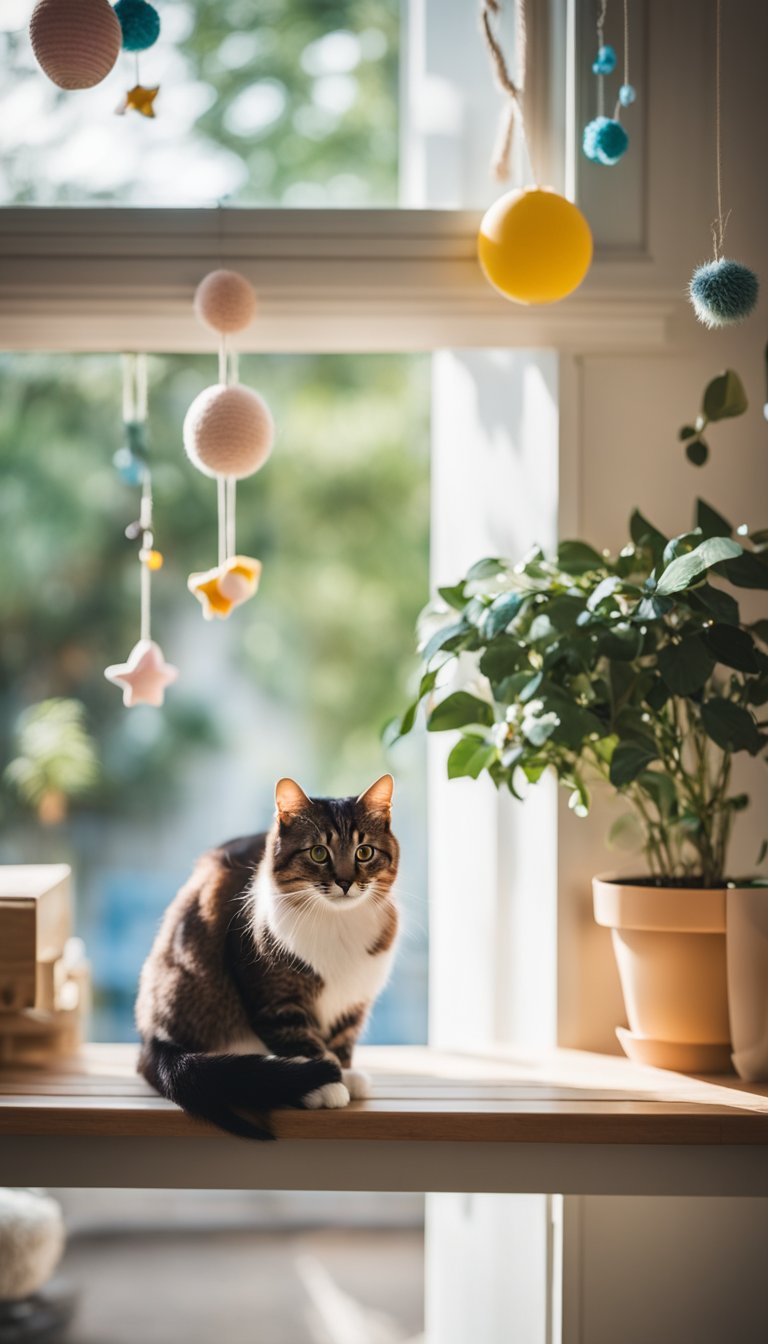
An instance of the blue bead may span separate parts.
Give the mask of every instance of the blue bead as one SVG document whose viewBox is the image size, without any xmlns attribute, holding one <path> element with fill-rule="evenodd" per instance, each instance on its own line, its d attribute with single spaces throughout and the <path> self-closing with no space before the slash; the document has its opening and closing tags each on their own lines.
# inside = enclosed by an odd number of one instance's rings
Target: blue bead
<svg viewBox="0 0 768 1344">
<path fill-rule="evenodd" d="M 748 267 L 728 259 L 722 258 L 698 268 L 694 273 L 689 286 L 689 296 L 697 316 L 704 325 L 710 328 L 721 327 L 739 322 L 751 313 L 757 301 L 759 286 L 758 278 Z"/>
<path fill-rule="evenodd" d="M 594 119 L 584 129 L 582 146 L 584 154 L 592 161 L 607 166 L 615 165 L 627 150 L 629 138 L 622 125 L 616 120 L 602 116 Z"/>
<path fill-rule="evenodd" d="M 622 84 L 619 90 L 619 100 L 622 106 L 627 107 L 636 101 L 636 90 L 631 84 Z"/>
<path fill-rule="evenodd" d="M 145 0 L 117 0 L 114 9 L 122 30 L 122 44 L 124 51 L 139 52 L 150 48 L 157 40 L 160 30 L 160 18 L 156 9 Z"/>
<path fill-rule="evenodd" d="M 604 45 L 599 48 L 597 56 L 592 66 L 593 73 L 597 75 L 606 75 L 612 73 L 616 66 L 617 60 L 615 49 L 609 45 Z"/>
<path fill-rule="evenodd" d="M 144 463 L 138 458 L 134 456 L 128 448 L 122 447 L 116 451 L 113 457 L 113 463 L 123 481 L 127 484 L 133 486 L 140 486 L 143 482 L 146 468 Z"/>
</svg>

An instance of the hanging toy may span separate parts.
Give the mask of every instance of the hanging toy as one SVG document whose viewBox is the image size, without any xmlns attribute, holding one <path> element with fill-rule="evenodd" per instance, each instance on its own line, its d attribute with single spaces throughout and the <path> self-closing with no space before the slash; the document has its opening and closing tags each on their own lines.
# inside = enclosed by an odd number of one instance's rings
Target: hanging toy
<svg viewBox="0 0 768 1344">
<path fill-rule="evenodd" d="M 107 0 L 38 0 L 30 18 L 29 35 L 34 55 L 45 74 L 58 87 L 67 91 L 87 89 L 99 84 L 112 70 L 119 55 L 121 43 L 121 27 L 115 12 Z"/>
<path fill-rule="evenodd" d="M 593 162 L 606 166 L 614 166 L 624 156 L 629 144 L 629 137 L 620 119 L 622 110 L 636 101 L 636 91 L 629 81 L 629 45 L 628 0 L 624 0 L 624 72 L 613 116 L 608 118 L 604 112 L 604 77 L 611 74 L 616 68 L 617 60 L 615 49 L 604 42 L 604 30 L 608 0 L 601 0 L 597 21 L 597 56 L 592 65 L 592 71 L 598 78 L 598 114 L 584 129 L 582 146 L 585 156 Z"/>
<path fill-rule="evenodd" d="M 544 304 L 558 301 L 577 289 L 588 271 L 592 256 L 592 237 L 588 223 L 579 209 L 560 194 L 537 184 L 503 194 L 487 211 L 482 221 L 478 237 L 478 260 L 488 281 L 507 298 L 522 304 Z M 513 82 L 491 20 L 500 13 L 500 0 L 483 0 L 481 16 L 482 28 L 497 83 L 507 100 L 491 165 L 493 175 L 501 180 L 508 177 L 515 126 L 519 126 L 521 143 L 533 177 L 533 171 L 525 127 L 523 102 L 526 36 L 525 0 L 517 0 L 517 55 L 521 74 Z"/>
<path fill-rule="evenodd" d="M 217 567 L 189 575 L 188 588 L 200 602 L 205 619 L 224 618 L 256 593 L 262 568 L 259 560 L 236 554 L 235 524 L 236 512 L 236 482 L 250 476 L 263 466 L 271 451 L 274 438 L 274 423 L 267 404 L 257 393 L 237 383 L 237 359 L 227 348 L 227 335 L 245 329 L 253 319 L 258 302 L 249 281 L 238 273 L 221 269 L 207 274 L 197 288 L 194 304 L 199 321 L 219 334 L 219 383 L 203 390 L 188 408 L 183 427 L 184 448 L 191 462 L 204 474 L 217 480 L 219 553 Z"/>
<path fill-rule="evenodd" d="M 139 72 L 139 53 L 146 51 L 156 43 L 160 32 L 160 17 L 156 9 L 145 0 L 117 0 L 114 10 L 120 25 L 123 50 L 135 56 L 135 85 L 127 91 L 124 98 L 115 110 L 119 116 L 129 110 L 133 110 L 148 118 L 155 118 L 154 103 L 160 86 L 146 87 L 141 84 Z"/>
<path fill-rule="evenodd" d="M 151 639 L 151 576 L 163 566 L 163 556 L 154 546 L 151 474 L 145 456 L 134 458 L 132 464 L 136 469 L 136 476 L 126 476 L 116 459 L 128 449 L 120 449 L 115 460 L 121 475 L 131 484 L 140 483 L 142 489 L 139 519 L 126 528 L 126 536 L 132 540 L 140 539 L 139 561 L 141 566 L 140 637 L 125 663 L 112 665 L 105 669 L 105 678 L 123 690 L 123 704 L 129 708 L 141 703 L 162 707 L 166 687 L 178 679 L 178 669 L 166 662 L 159 645 Z M 124 358 L 123 403 L 123 416 L 127 439 L 141 442 L 146 453 L 146 423 L 147 401 L 146 356 L 132 355 Z"/>
<path fill-rule="evenodd" d="M 756 305 L 759 289 L 758 279 L 753 271 L 741 263 L 723 257 L 724 236 L 730 212 L 724 218 L 722 198 L 721 109 L 721 0 L 716 0 L 716 62 L 715 86 L 716 162 L 717 218 L 712 227 L 714 260 L 695 269 L 689 285 L 689 296 L 699 322 L 711 329 L 734 324 L 748 317 Z"/>
</svg>

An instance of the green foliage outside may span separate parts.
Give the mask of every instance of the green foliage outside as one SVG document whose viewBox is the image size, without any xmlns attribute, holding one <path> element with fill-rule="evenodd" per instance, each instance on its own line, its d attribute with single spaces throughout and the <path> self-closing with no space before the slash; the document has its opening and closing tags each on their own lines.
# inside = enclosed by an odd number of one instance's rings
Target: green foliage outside
<svg viewBox="0 0 768 1344">
<path fill-rule="evenodd" d="M 581 541 L 563 541 L 553 557 L 537 548 L 518 563 L 496 558 L 479 560 L 456 586 L 440 589 L 440 603 L 425 614 L 421 681 L 416 701 L 387 729 L 390 739 L 411 731 L 423 701 L 430 731 L 460 731 L 448 761 L 448 776 L 476 778 L 484 771 L 518 797 L 522 779 L 535 783 L 550 770 L 570 792 L 570 806 L 581 817 L 589 811 L 592 784 L 604 780 L 625 798 L 631 810 L 615 823 L 612 840 L 642 847 L 651 874 L 662 882 L 696 878 L 707 884 L 719 884 L 727 873 L 727 851 L 734 815 L 748 805 L 748 796 L 731 791 L 732 758 L 737 752 L 764 756 L 768 742 L 768 621 L 742 622 L 737 590 L 768 590 L 768 529 L 746 535 L 700 499 L 693 529 L 669 539 L 636 510 L 630 521 L 630 539 L 617 557 Z"/>
<path fill-rule="evenodd" d="M 181 444 L 182 416 L 193 397 L 214 375 L 213 359 L 170 356 L 150 359 L 150 444 L 155 500 L 156 543 L 166 560 L 153 582 L 153 633 L 174 662 L 179 639 L 192 623 L 197 664 L 226 637 L 228 664 L 304 722 L 313 748 L 339 786 L 378 761 L 377 730 L 404 694 L 410 669 L 410 632 L 428 587 L 428 368 L 423 360 L 391 356 L 243 357 L 241 379 L 264 393 L 273 410 L 279 434 L 268 466 L 238 489 L 238 549 L 264 561 L 260 593 L 223 623 L 204 624 L 197 602 L 186 590 L 187 573 L 216 563 L 216 488 L 187 462 Z M 138 489 L 123 484 L 110 461 L 121 442 L 119 357 L 59 355 L 0 357 L 0 570 L 7 578 L 0 591 L 0 770 L 26 754 L 18 723 L 31 704 L 57 697 L 81 701 L 102 762 L 98 789 L 83 797 L 82 780 L 69 789 L 63 763 L 71 754 L 72 722 L 60 723 L 62 762 L 45 766 L 62 777 L 56 787 L 77 804 L 108 812 L 158 812 L 178 799 L 189 755 L 225 746 L 217 714 L 227 681 L 213 683 L 204 696 L 191 696 L 182 678 L 168 693 L 163 711 L 124 710 L 119 691 L 102 677 L 105 665 L 126 657 L 138 635 L 138 546 L 124 538 L 124 527 L 138 515 Z M 21 789 L 16 766 L 1 798 L 6 823 L 39 797 Z M 152 732 L 144 737 L 134 731 L 139 713 L 151 718 Z"/>
<path fill-rule="evenodd" d="M 397 201 L 400 4 L 395 0 L 169 0 L 158 5 L 163 26 L 158 44 L 139 58 L 142 83 L 160 83 L 154 122 L 132 114 L 115 118 L 114 107 L 135 78 L 133 57 L 122 55 L 111 75 L 93 90 L 72 94 L 59 91 L 38 71 L 24 27 L 0 34 L 0 111 L 7 132 L 0 195 L 5 203 L 214 204 L 348 206 L 392 205 Z"/>
</svg>

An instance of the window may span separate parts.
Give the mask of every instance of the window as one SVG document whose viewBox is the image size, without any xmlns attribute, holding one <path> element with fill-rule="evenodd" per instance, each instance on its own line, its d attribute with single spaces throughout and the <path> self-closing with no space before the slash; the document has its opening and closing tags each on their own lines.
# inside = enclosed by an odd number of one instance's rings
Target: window
<svg viewBox="0 0 768 1344">
<path fill-rule="evenodd" d="M 161 711 L 142 706 L 126 712 L 102 668 L 125 657 L 138 636 L 138 569 L 135 546 L 122 535 L 138 509 L 138 489 L 122 482 L 110 460 L 121 442 L 119 357 L 27 354 L 0 358 L 0 472 L 0 570 L 17 575 L 0 597 L 0 755 L 6 762 L 27 753 L 40 793 L 4 789 L 2 861 L 39 861 L 41 845 L 60 858 L 64 847 L 72 852 L 78 891 L 78 930 L 85 937 L 96 980 L 94 1039 L 131 1039 L 136 980 L 161 915 L 201 848 L 268 825 L 275 778 L 295 773 L 312 792 L 335 794 L 363 788 L 382 771 L 379 729 L 407 695 L 414 621 L 428 591 L 428 370 L 423 356 L 243 356 L 240 377 L 265 395 L 276 418 L 279 440 L 269 465 L 239 490 L 238 547 L 265 564 L 260 593 L 228 622 L 204 623 L 185 576 L 216 558 L 216 506 L 214 485 L 191 467 L 181 448 L 181 425 L 187 404 L 213 376 L 213 357 L 158 355 L 150 361 L 150 424 L 156 541 L 166 560 L 153 585 L 153 634 L 182 673 Z M 426 1040 L 426 828 L 423 742 L 398 757 L 398 817 L 404 857 L 401 885 L 407 931 L 394 979 L 377 1006 L 368 1040 L 406 1043 Z M 56 763 L 67 750 L 65 725 L 41 743 L 32 730 L 48 697 L 67 697 L 82 703 L 101 758 L 99 786 L 84 798 L 69 798 Z"/>
<path fill-rule="evenodd" d="M 156 120 L 113 114 L 124 93 L 136 80 L 135 57 L 123 52 L 108 78 L 93 89 L 65 95 L 40 75 L 25 31 L 34 0 L 7 0 L 0 15 L 0 61 L 4 74 L 0 104 L 0 203 L 171 206 L 227 204 L 325 207 L 386 205 L 396 202 L 398 173 L 399 0 L 323 0 L 179 0 L 161 6 L 162 27 L 158 44 L 140 56 L 139 71 L 144 84 L 160 84 Z"/>
</svg>

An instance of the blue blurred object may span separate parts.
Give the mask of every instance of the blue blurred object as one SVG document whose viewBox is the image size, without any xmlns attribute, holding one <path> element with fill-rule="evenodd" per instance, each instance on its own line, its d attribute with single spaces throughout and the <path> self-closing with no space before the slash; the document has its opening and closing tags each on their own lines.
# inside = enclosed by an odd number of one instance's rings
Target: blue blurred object
<svg viewBox="0 0 768 1344">
<path fill-rule="evenodd" d="M 143 482 L 147 468 L 145 463 L 138 457 L 134 455 L 128 447 L 122 447 L 115 452 L 113 459 L 113 463 L 121 478 L 127 484 L 133 486 L 140 486 Z"/>
<path fill-rule="evenodd" d="M 626 151 L 629 143 L 629 137 L 620 122 L 610 118 L 600 116 L 588 123 L 584 130 L 583 139 L 583 153 L 592 161 L 607 166 L 612 166 L 618 162 Z"/>
<path fill-rule="evenodd" d="M 615 49 L 610 45 L 603 45 L 599 47 L 597 56 L 592 66 L 593 73 L 597 75 L 607 75 L 613 72 L 617 63 L 617 58 Z"/>
<path fill-rule="evenodd" d="M 738 262 L 724 258 L 720 258 L 696 269 L 689 285 L 689 295 L 697 316 L 706 327 L 713 328 L 734 324 L 746 318 L 753 310 L 757 301 L 759 286 L 758 278 L 749 268 Z"/>
<path fill-rule="evenodd" d="M 156 9 L 145 0 L 117 0 L 114 9 L 122 30 L 122 48 L 129 52 L 141 52 L 151 47 L 156 42 L 160 32 L 160 17 Z"/>
<path fill-rule="evenodd" d="M 636 89 L 630 84 L 622 84 L 619 90 L 619 102 L 623 107 L 627 107 L 634 103 L 636 99 Z"/>
</svg>

